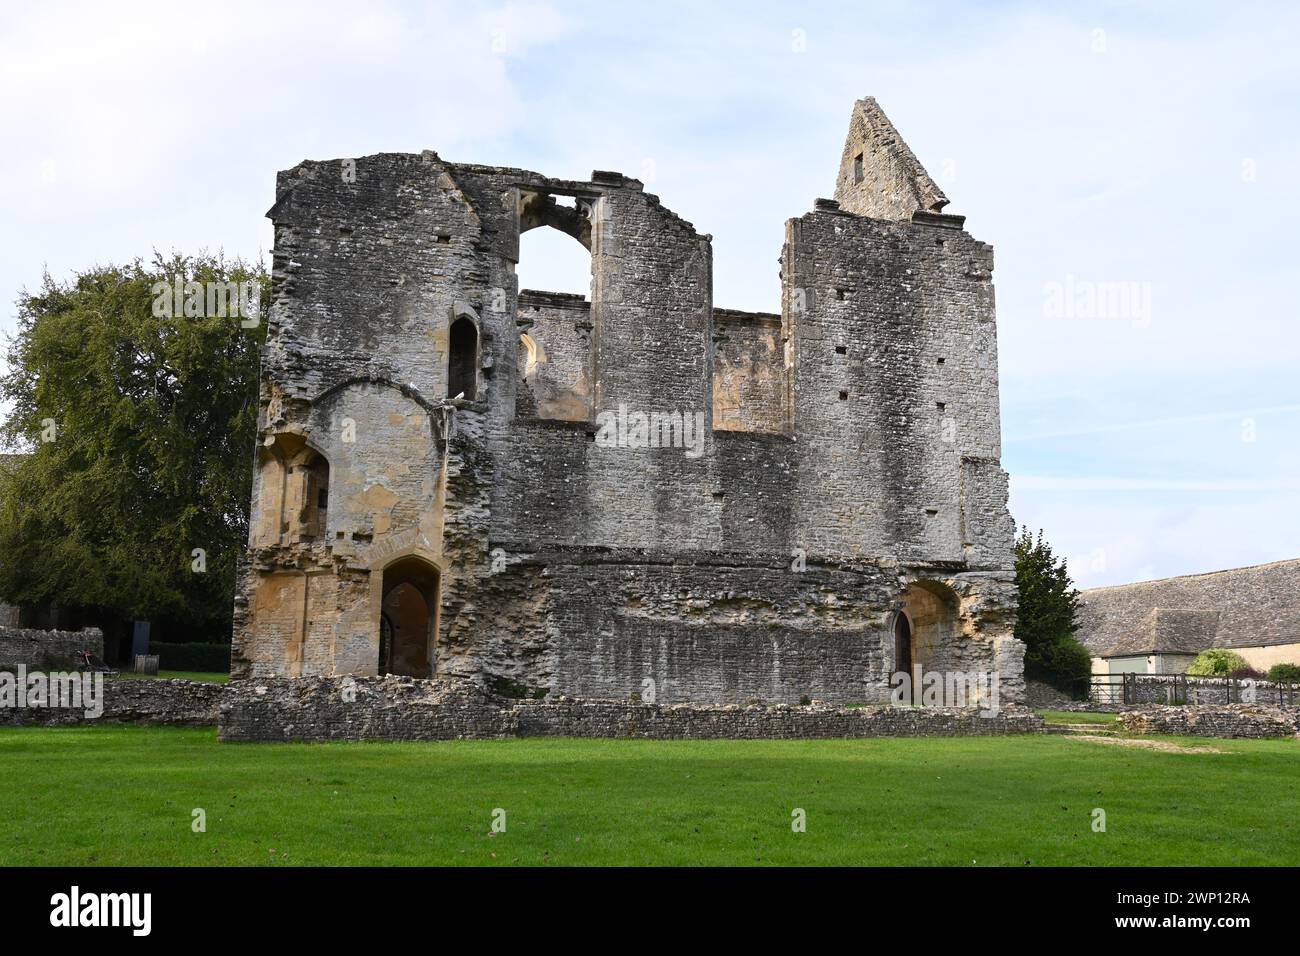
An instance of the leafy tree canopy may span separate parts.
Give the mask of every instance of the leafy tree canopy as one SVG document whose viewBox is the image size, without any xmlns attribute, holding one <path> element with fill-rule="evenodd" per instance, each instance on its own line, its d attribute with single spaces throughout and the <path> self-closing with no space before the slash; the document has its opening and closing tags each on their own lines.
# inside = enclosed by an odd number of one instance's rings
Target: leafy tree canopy
<svg viewBox="0 0 1300 956">
<path fill-rule="evenodd" d="M 1019 606 L 1015 636 L 1026 645 L 1026 677 L 1044 681 L 1064 690 L 1078 693 L 1091 672 L 1091 655 L 1075 638 L 1078 594 L 1069 575 L 1065 559 L 1057 559 L 1041 530 L 1034 536 L 1024 526 L 1015 544 L 1016 580 L 1019 596 Z"/>
<path fill-rule="evenodd" d="M 1300 665 L 1288 662 L 1283 662 L 1272 665 L 1267 672 L 1267 678 L 1272 681 L 1283 682 L 1300 682 Z"/>
<path fill-rule="evenodd" d="M 19 297 L 17 333 L 9 337 L 6 372 L 0 379 L 0 398 L 13 408 L 0 433 L 9 449 L 27 453 L 0 468 L 0 596 L 12 603 L 106 609 L 122 617 L 162 621 L 185 636 L 228 639 L 236 561 L 246 542 L 256 424 L 258 354 L 269 287 L 263 267 L 206 255 L 91 268 L 62 283 L 46 275 L 40 292 Z M 250 281 L 258 300 L 251 316 L 200 294 L 198 308 L 157 308 L 161 284 L 174 289 L 190 290 Z M 202 549 L 206 571 L 197 571 L 195 549 Z"/>
</svg>

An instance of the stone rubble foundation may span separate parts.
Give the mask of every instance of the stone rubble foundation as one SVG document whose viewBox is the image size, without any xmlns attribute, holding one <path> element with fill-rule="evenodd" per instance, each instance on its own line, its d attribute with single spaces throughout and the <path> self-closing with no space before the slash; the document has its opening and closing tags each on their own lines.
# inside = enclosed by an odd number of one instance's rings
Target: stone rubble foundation
<svg viewBox="0 0 1300 956">
<path fill-rule="evenodd" d="M 1118 718 L 1124 732 L 1140 735 L 1162 734 L 1225 738 L 1262 738 L 1293 737 L 1300 734 L 1300 707 L 1256 704 L 1226 704 L 1214 706 L 1150 706 L 1123 711 Z"/>
<path fill-rule="evenodd" d="M 628 700 L 557 698 L 530 700 L 495 696 L 470 680 L 455 678 L 422 679 L 391 677 L 274 678 L 217 683 L 172 679 L 105 678 L 102 717 L 90 718 L 81 710 L 42 707 L 0 708 L 0 726 L 54 726 L 109 722 L 181 726 L 218 726 L 219 740 L 234 742 L 322 742 L 332 740 L 381 740 L 400 741 L 556 737 L 670 739 L 829 739 L 844 738 L 994 736 L 1045 733 L 1044 719 L 1017 705 L 1001 708 L 996 717 L 984 717 L 975 709 L 899 708 L 884 706 L 841 707 L 815 702 L 807 706 L 755 703 L 747 705 L 652 704 Z M 1121 711 L 1118 724 L 1126 735 L 1160 734 L 1224 738 L 1300 738 L 1300 706 L 1234 704 L 1211 706 L 1142 705 Z"/>
<path fill-rule="evenodd" d="M 449 679 L 422 680 L 402 677 L 364 678 L 249 679 L 228 684 L 220 706 L 219 737 L 222 741 L 267 742 L 350 740 L 410 740 L 487 739 L 554 736 L 561 737 L 669 739 L 814 739 L 921 736 L 985 736 L 1041 733 L 1043 720 L 1024 708 L 1003 708 L 996 717 L 980 717 L 978 710 L 770 705 L 659 705 L 632 701 L 576 699 L 519 700 L 495 697 L 468 681 Z"/>
</svg>

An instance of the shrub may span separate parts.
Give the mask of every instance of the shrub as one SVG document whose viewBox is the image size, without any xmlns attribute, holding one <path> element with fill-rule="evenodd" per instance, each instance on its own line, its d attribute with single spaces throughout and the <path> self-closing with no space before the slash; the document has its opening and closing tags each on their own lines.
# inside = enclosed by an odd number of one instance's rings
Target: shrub
<svg viewBox="0 0 1300 956">
<path fill-rule="evenodd" d="M 160 670 L 228 673 L 230 668 L 231 645 L 227 644 L 201 643 L 176 643 L 150 642 L 149 653 L 160 655 Z"/>
<path fill-rule="evenodd" d="M 1186 672 L 1188 676 L 1214 677 L 1223 677 L 1228 676 L 1234 671 L 1248 668 L 1247 662 L 1238 654 L 1232 651 L 1224 649 L 1210 649 L 1199 653 Z"/>
<path fill-rule="evenodd" d="M 1062 636 L 1052 640 L 1043 641 L 1036 649 L 1036 653 L 1026 653 L 1025 674 L 1027 678 L 1044 682 L 1058 690 L 1077 698 L 1085 696 L 1091 673 L 1091 654 L 1081 643 L 1069 636 Z"/>
<path fill-rule="evenodd" d="M 1267 673 L 1267 677 L 1270 681 L 1281 682 L 1300 682 L 1300 664 L 1290 663 L 1279 663 L 1271 666 Z"/>
<path fill-rule="evenodd" d="M 1255 680 L 1263 680 L 1265 675 L 1261 672 L 1247 665 L 1246 667 L 1234 669 L 1228 676 L 1235 679 L 1242 680 L 1248 679 Z"/>
</svg>

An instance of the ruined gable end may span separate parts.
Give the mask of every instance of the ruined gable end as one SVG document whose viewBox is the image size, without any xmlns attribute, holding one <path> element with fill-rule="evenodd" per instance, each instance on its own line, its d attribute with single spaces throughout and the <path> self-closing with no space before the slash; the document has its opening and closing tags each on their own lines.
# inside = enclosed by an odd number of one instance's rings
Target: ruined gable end
<svg viewBox="0 0 1300 956">
<path fill-rule="evenodd" d="M 842 156 L 834 197 L 843 210 L 867 217 L 892 220 L 910 220 L 916 212 L 939 213 L 948 203 L 948 199 L 920 163 L 874 99 L 867 97 L 855 102 Z"/>
</svg>

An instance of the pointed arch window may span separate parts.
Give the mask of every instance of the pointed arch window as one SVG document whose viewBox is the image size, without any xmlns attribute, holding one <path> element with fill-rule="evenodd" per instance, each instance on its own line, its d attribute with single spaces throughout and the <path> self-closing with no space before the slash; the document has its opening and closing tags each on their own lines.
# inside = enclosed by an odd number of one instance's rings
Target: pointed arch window
<svg viewBox="0 0 1300 956">
<path fill-rule="evenodd" d="M 477 380 L 479 341 L 478 329 L 472 320 L 462 316 L 454 321 L 450 328 L 448 367 L 448 398 L 455 398 L 459 396 L 469 400 L 475 400 L 477 396 Z"/>
</svg>

